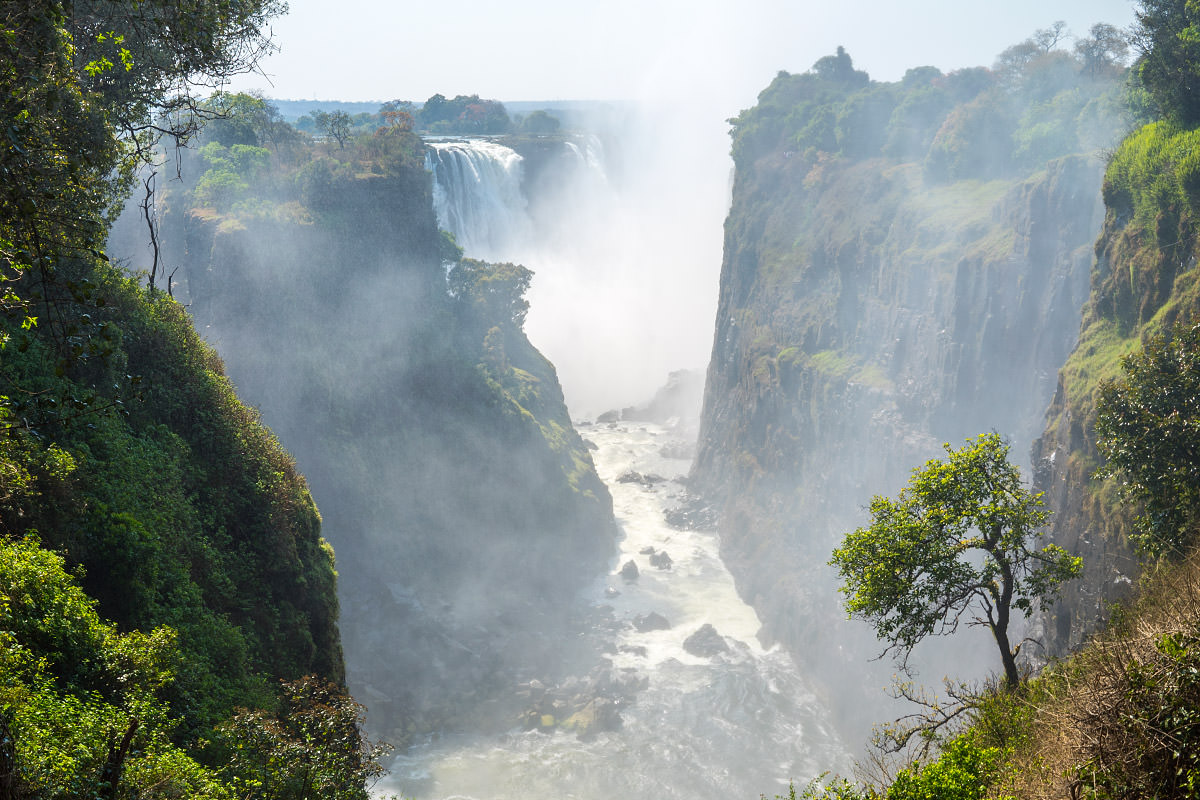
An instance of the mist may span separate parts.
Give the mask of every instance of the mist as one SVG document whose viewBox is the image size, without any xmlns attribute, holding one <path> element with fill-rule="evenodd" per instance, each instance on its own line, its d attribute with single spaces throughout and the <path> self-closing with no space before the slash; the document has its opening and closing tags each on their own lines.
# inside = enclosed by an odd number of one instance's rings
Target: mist
<svg viewBox="0 0 1200 800">
<path fill-rule="evenodd" d="M 1112 85 L 1082 79 L 1067 52 L 946 73 L 920 58 L 903 69 L 812 89 L 814 54 L 738 47 L 779 11 L 771 42 L 784 38 L 798 12 L 765 7 L 677 9 L 620 100 L 573 105 L 561 136 L 426 136 L 379 128 L 351 141 L 255 138 L 269 162 L 223 206 L 203 204 L 196 189 L 218 160 L 185 150 L 181 180 L 167 182 L 159 210 L 164 259 L 179 275 L 172 288 L 223 360 L 243 399 L 257 407 L 305 473 L 337 555 L 348 686 L 369 708 L 368 731 L 401 747 L 385 789 L 420 798 L 574 796 L 722 797 L 780 792 L 830 769 L 849 773 L 872 725 L 903 713 L 881 690 L 895 669 L 866 625 L 845 624 L 827 558 L 842 534 L 863 523 L 872 494 L 892 495 L 941 444 L 997 427 L 1027 472 L 1062 361 L 1074 342 L 1101 215 L 1098 155 L 1126 126 Z M 466 258 L 530 268 L 527 315 L 450 288 L 467 267 L 449 258 L 438 228 L 454 232 Z M 912 662 L 921 680 L 982 680 L 994 666 L 991 638 L 976 629 L 921 649 Z M 137 224 L 124 221 L 110 250 L 139 257 Z M 230 152 L 242 142 L 217 123 L 206 136 Z M 881 56 L 852 52 L 859 70 Z M 729 119 L 740 149 L 735 174 Z"/>
</svg>

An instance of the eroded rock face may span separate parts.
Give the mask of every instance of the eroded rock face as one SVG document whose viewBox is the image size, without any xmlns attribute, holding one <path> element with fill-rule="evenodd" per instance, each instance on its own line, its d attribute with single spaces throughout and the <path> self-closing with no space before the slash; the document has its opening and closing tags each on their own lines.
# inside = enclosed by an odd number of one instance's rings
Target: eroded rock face
<svg viewBox="0 0 1200 800">
<path fill-rule="evenodd" d="M 719 306 L 698 450 L 687 488 L 703 502 L 672 514 L 671 524 L 693 525 L 704 518 L 703 501 L 718 510 L 723 557 L 738 581 L 739 592 L 758 610 L 767 642 L 782 641 L 807 670 L 832 687 L 879 679 L 855 668 L 879 653 L 870 632 L 846 625 L 827 560 L 843 534 L 863 524 L 872 494 L 893 495 L 906 482 L 912 468 L 941 453 L 941 446 L 996 429 L 1011 441 L 1013 457 L 1024 462 L 1055 390 L 1055 374 L 1074 344 L 1087 291 L 1092 248 L 1103 217 L 1100 162 L 1078 155 L 1050 162 L 1043 173 L 993 182 L 929 183 L 917 167 L 878 160 L 813 162 L 781 149 L 750 154 L 738 160 L 733 204 L 727 224 Z M 856 697 L 845 695 L 843 719 L 859 714 Z M 872 721 L 861 717 L 852 739 Z"/>
</svg>

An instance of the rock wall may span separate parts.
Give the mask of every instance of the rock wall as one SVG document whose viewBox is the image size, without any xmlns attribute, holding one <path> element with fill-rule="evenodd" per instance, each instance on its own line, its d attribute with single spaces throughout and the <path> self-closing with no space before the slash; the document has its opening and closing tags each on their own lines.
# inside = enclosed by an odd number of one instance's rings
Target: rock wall
<svg viewBox="0 0 1200 800">
<path fill-rule="evenodd" d="M 784 118 L 780 97 L 796 104 L 803 76 L 780 76 L 754 108 L 735 121 L 735 187 L 726 233 L 720 299 L 692 486 L 720 510 L 723 553 L 744 595 L 760 611 L 767 640 L 783 642 L 825 685 L 851 740 L 891 714 L 862 704 L 863 693 L 886 681 L 891 665 L 864 666 L 882 648 L 865 625 L 844 622 L 827 559 L 843 534 L 864 523 L 872 495 L 893 495 L 924 460 L 941 454 L 941 446 L 994 429 L 1011 441 L 1013 458 L 1024 464 L 1054 393 L 1057 371 L 1076 342 L 1095 240 L 1103 218 L 1100 158 L 1081 154 L 1060 155 L 1037 165 L 946 177 L 917 162 L 891 157 L 854 158 L 846 148 L 801 147 L 808 132 L 843 96 L 825 88 L 812 105 L 797 104 L 785 123 L 800 133 L 763 142 L 763 132 Z M 924 682 L 934 683 L 951 668 L 957 677 L 980 676 L 994 668 L 990 640 L 958 636 L 959 644 L 930 662 Z"/>
<path fill-rule="evenodd" d="M 571 426 L 553 366 L 532 347 L 512 320 L 495 319 L 447 292 L 446 246 L 434 221 L 428 175 L 416 157 L 379 175 L 360 165 L 321 168 L 334 174 L 315 191 L 299 177 L 297 194 L 271 197 L 272 213 L 222 212 L 193 207 L 183 192 L 174 193 L 162 232 L 199 330 L 216 346 L 242 396 L 259 407 L 265 420 L 293 452 L 322 512 L 325 534 L 337 552 L 348 684 L 370 710 L 369 726 L 399 746 L 418 734 L 483 724 L 489 702 L 561 655 L 563 630 L 577 587 L 605 568 L 615 535 L 608 492 L 596 475 L 587 448 Z"/>
</svg>

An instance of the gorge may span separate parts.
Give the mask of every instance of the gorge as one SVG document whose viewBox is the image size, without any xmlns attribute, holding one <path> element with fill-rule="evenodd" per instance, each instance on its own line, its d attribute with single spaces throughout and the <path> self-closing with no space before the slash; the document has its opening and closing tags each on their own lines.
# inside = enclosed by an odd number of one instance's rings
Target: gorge
<svg viewBox="0 0 1200 800">
<path fill-rule="evenodd" d="M 1146 495 L 1107 413 L 1140 353 L 1183 335 L 1197 308 L 1198 108 L 1169 104 L 1149 67 L 1129 78 L 1120 32 L 1098 24 L 1068 47 L 1061 22 L 1002 52 L 989 68 L 913 67 L 895 81 L 872 80 L 841 46 L 803 73 L 780 72 L 731 124 L 732 168 L 676 97 L 640 105 L 570 103 L 507 116 L 503 104 L 471 94 L 286 120 L 265 97 L 237 93 L 185 98 L 208 125 L 182 131 L 199 117 L 146 116 L 170 86 L 164 53 L 205 53 L 196 29 L 155 18 L 148 41 L 115 33 L 78 10 L 42 2 L 4 5 L 8 140 L 0 154 L 0 380 L 0 800 L 63 797 L 314 798 L 723 797 L 742 795 L 909 799 L 949 774 L 970 796 L 1064 794 L 1168 796 L 1146 781 L 1187 781 L 1188 746 L 1139 777 L 1094 745 L 1104 698 L 1126 698 L 1114 730 L 1148 712 L 1186 739 L 1198 641 L 1183 551 L 1134 550 L 1163 532 L 1187 542 L 1200 510 L 1138 516 Z M 990 692 L 995 652 L 980 629 L 921 645 L 905 675 L 929 686 L 945 675 L 976 693 L 961 725 L 933 737 L 942 754 L 879 769 L 876 788 L 806 782 L 820 775 L 855 775 L 872 725 L 904 714 L 885 689 L 896 669 L 864 624 L 846 620 L 828 558 L 843 533 L 863 524 L 872 495 L 893 495 L 922 460 L 983 431 L 997 431 L 1056 513 L 1045 535 L 1085 561 L 1084 576 L 1021 628 L 1021 668 L 1040 676 Z M 114 119 L 194 138 L 186 149 L 135 148 Z M 1179 424 L 1149 459 L 1190 453 L 1190 405 L 1167 416 Z M 256 41 L 275 4 L 249 4 L 238 31 Z M 1189 404 L 1187 360 L 1140 379 L 1170 381 Z M 117 220 L 121 177 L 144 187 Z M 1113 602 L 1147 595 L 1105 632 Z M 1187 461 L 1177 503 L 1192 497 Z M 1126 471 L 1102 468 L 1115 451 Z"/>
</svg>

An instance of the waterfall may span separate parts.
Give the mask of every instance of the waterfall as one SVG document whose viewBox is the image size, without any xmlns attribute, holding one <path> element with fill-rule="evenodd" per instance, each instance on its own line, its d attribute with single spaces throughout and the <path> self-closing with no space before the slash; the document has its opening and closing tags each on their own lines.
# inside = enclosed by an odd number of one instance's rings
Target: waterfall
<svg viewBox="0 0 1200 800">
<path fill-rule="evenodd" d="M 439 226 L 453 233 L 469 257 L 493 261 L 513 260 L 515 251 L 531 234 L 526 201 L 522 192 L 523 158 L 511 148 L 485 139 L 430 141 L 426 164 L 433 175 L 433 200 Z"/>
</svg>

